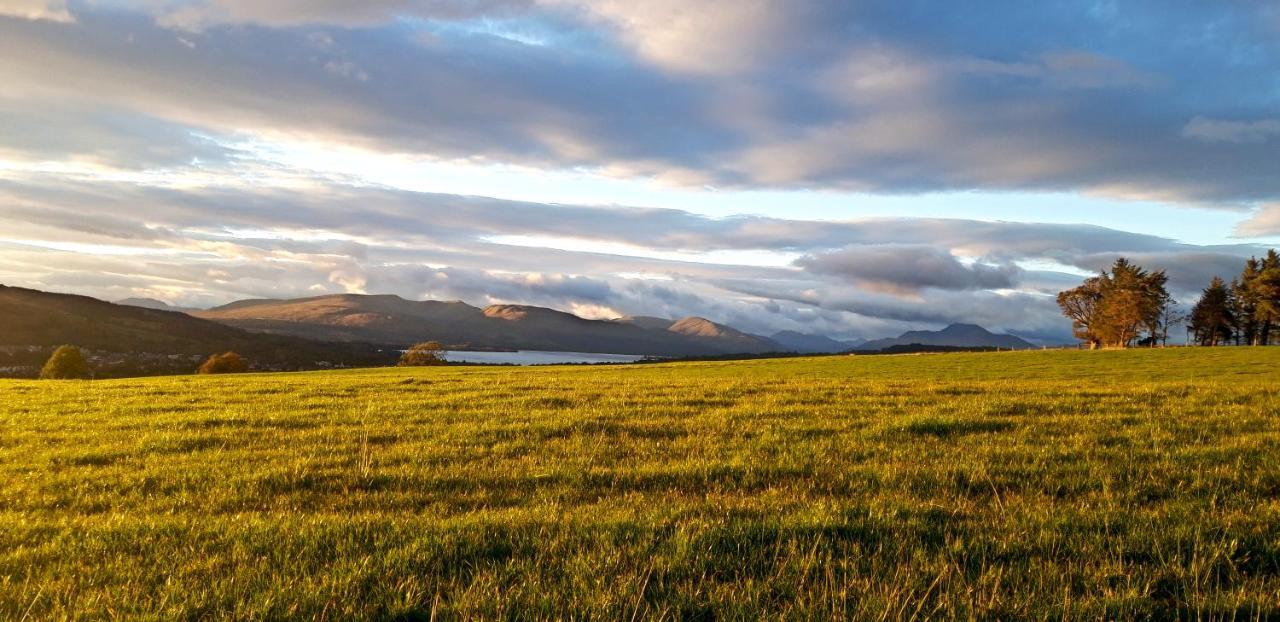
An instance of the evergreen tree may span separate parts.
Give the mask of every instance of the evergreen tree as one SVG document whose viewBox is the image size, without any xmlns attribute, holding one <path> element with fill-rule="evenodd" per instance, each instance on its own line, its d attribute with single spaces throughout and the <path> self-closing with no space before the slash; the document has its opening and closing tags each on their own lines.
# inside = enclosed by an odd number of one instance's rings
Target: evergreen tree
<svg viewBox="0 0 1280 622">
<path fill-rule="evenodd" d="M 1261 262 L 1260 269 L 1253 280 L 1254 310 L 1254 317 L 1257 323 L 1257 337 L 1255 343 L 1268 346 L 1273 327 L 1280 322 L 1280 255 L 1272 248 Z"/>
<path fill-rule="evenodd" d="M 1250 294 L 1240 277 L 1232 280 L 1229 289 L 1231 304 L 1231 312 L 1233 340 L 1236 345 L 1252 342 L 1254 331 L 1253 308 L 1250 303 Z"/>
<path fill-rule="evenodd" d="M 1235 323 L 1234 311 L 1235 305 L 1232 300 L 1232 292 L 1220 277 L 1214 277 L 1191 311 L 1191 330 L 1197 343 L 1203 346 L 1216 346 L 1231 340 Z"/>
</svg>

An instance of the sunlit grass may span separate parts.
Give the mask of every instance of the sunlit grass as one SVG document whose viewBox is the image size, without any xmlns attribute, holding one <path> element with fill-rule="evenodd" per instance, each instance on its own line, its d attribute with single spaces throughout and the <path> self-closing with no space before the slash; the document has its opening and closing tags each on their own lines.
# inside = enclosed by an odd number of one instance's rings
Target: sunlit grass
<svg viewBox="0 0 1280 622">
<path fill-rule="evenodd" d="M 1052 352 L 827 358 L 586 368 L 433 368 L 81 382 L 0 381 L 0 618 L 513 618 L 907 618 L 945 615 L 982 618 L 1269 617 L 1280 610 L 1280 348 L 1111 352 Z"/>
</svg>

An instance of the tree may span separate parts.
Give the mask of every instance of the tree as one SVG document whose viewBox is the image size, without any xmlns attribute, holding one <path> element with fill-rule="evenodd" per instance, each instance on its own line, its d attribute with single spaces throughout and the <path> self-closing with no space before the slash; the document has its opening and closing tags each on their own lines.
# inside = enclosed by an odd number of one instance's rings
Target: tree
<svg viewBox="0 0 1280 622">
<path fill-rule="evenodd" d="M 1245 270 L 1241 278 L 1233 279 L 1229 287 L 1232 313 L 1232 329 L 1236 345 L 1252 343 L 1256 332 L 1256 323 L 1254 319 L 1254 307 L 1252 293 L 1246 285 L 1250 272 L 1249 265 L 1255 261 L 1251 259 L 1246 264 Z"/>
<path fill-rule="evenodd" d="M 1234 332 L 1233 328 L 1236 324 L 1234 313 L 1236 306 L 1232 300 L 1232 292 L 1220 277 L 1214 277 L 1191 311 L 1191 330 L 1197 343 L 1203 346 L 1216 346 L 1231 340 Z"/>
<path fill-rule="evenodd" d="M 446 363 L 444 346 L 435 340 L 414 345 L 403 353 L 399 362 L 399 366 L 425 366 L 442 365 Z"/>
<path fill-rule="evenodd" d="M 247 372 L 249 367 L 247 361 L 236 353 L 231 351 L 220 354 L 213 355 L 202 364 L 198 370 L 198 374 L 220 374 L 243 373 Z"/>
<path fill-rule="evenodd" d="M 1081 286 L 1060 293 L 1057 300 L 1065 315 L 1072 320 L 1074 334 L 1094 347 L 1101 345 L 1117 347 L 1127 347 L 1139 339 L 1143 330 L 1147 332 L 1149 342 L 1154 343 L 1164 333 L 1166 309 L 1173 301 L 1166 288 L 1167 277 L 1163 271 L 1149 272 L 1123 258 L 1118 258 L 1111 269 L 1087 280 Z"/>
<path fill-rule="evenodd" d="M 1065 316 L 1073 321 L 1073 335 L 1077 338 L 1090 344 L 1091 348 L 1097 347 L 1102 340 L 1095 326 L 1098 322 L 1098 308 L 1103 296 L 1103 282 L 1102 277 L 1092 277 L 1076 288 L 1058 293 L 1057 301 Z"/>
<path fill-rule="evenodd" d="M 1275 250 L 1271 249 L 1260 263 L 1259 269 L 1252 281 L 1251 288 L 1254 300 L 1254 318 L 1257 323 L 1257 332 L 1254 344 L 1269 345 L 1272 327 L 1280 322 L 1280 257 Z"/>
<path fill-rule="evenodd" d="M 1170 329 L 1170 327 L 1183 325 L 1188 319 L 1188 315 L 1182 311 L 1176 300 L 1170 298 L 1164 306 L 1163 310 L 1160 317 L 1160 330 L 1158 339 L 1161 346 L 1167 346 Z"/>
<path fill-rule="evenodd" d="M 40 379 L 90 379 L 91 373 L 88 364 L 79 348 L 71 345 L 64 345 L 57 348 L 52 354 L 43 367 L 40 373 Z"/>
</svg>

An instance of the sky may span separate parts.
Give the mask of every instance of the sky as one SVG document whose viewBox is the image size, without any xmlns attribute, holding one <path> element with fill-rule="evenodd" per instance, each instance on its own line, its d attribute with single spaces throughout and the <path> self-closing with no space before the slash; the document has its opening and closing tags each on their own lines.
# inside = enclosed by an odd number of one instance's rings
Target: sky
<svg viewBox="0 0 1280 622">
<path fill-rule="evenodd" d="M 993 1 L 675 0 L 0 0 L 0 283 L 104 298 L 151 297 L 179 306 L 206 307 L 241 299 L 364 293 L 548 306 L 590 317 L 697 315 L 762 334 L 791 330 L 852 340 L 968 321 L 1049 344 L 1071 339 L 1053 296 L 1122 256 L 1168 273 L 1174 294 L 1187 306 L 1215 274 L 1229 277 L 1280 239 L 1280 3 L 1257 1 Z"/>
</svg>

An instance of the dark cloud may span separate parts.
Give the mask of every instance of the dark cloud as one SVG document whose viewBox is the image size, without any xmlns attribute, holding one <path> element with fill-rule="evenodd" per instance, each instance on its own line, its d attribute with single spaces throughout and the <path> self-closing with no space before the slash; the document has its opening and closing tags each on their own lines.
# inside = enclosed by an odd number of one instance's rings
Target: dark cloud
<svg viewBox="0 0 1280 622">
<path fill-rule="evenodd" d="M 870 245 L 849 247 L 840 250 L 804 256 L 795 263 L 814 273 L 843 277 L 873 290 L 892 292 L 915 292 L 924 288 L 956 290 L 1005 289 L 1013 287 L 1021 270 L 1015 265 L 994 266 L 980 263 L 964 264 L 948 250 L 934 246 L 910 245 Z"/>
</svg>

